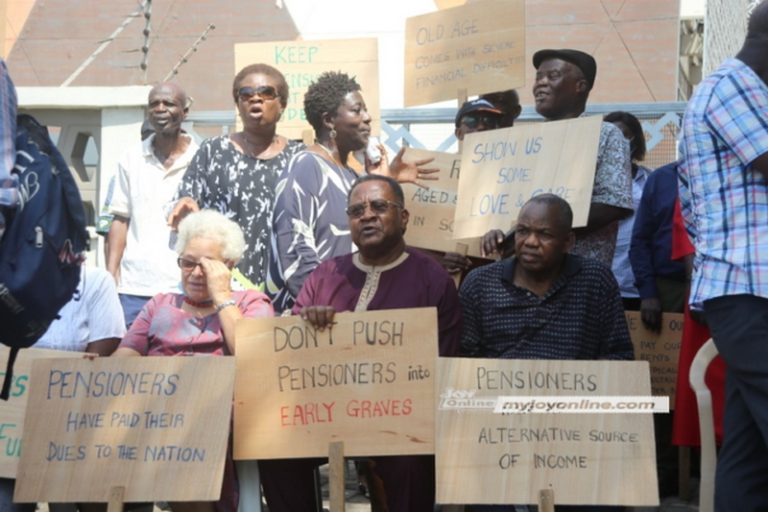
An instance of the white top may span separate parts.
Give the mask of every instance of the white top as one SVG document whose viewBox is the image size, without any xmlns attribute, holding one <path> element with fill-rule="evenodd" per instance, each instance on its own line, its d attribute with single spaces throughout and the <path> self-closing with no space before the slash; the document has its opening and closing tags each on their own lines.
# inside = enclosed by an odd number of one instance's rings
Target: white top
<svg viewBox="0 0 768 512">
<path fill-rule="evenodd" d="M 81 278 L 74 296 L 59 312 L 60 319 L 54 320 L 47 331 L 33 347 L 70 351 L 85 351 L 89 343 L 108 338 L 122 338 L 126 331 L 124 317 L 112 276 L 105 269 L 82 266 Z"/>
<path fill-rule="evenodd" d="M 153 135 L 128 151 L 119 163 L 116 184 L 109 210 L 111 214 L 130 218 L 125 250 L 121 261 L 119 293 L 151 297 L 158 293 L 178 291 L 180 271 L 176 263 L 177 255 L 174 250 L 175 236 L 171 237 L 171 231 L 167 224 L 167 208 L 171 203 L 189 163 L 199 147 L 191 140 L 185 153 L 178 157 L 170 169 L 166 170 L 154 154 L 152 147 Z"/>
</svg>

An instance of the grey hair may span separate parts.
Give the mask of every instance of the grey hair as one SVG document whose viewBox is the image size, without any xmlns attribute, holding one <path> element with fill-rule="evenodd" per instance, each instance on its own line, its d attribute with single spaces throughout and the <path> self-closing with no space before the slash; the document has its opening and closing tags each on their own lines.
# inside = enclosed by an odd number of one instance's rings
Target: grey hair
<svg viewBox="0 0 768 512">
<path fill-rule="evenodd" d="M 205 238 L 220 243 L 222 247 L 222 258 L 236 263 L 241 259 L 245 250 L 245 241 L 243 233 L 238 224 L 216 211 L 212 210 L 202 210 L 186 216 L 179 224 L 177 241 L 175 247 L 176 252 L 180 255 L 184 252 L 189 241 L 195 238 Z"/>
</svg>

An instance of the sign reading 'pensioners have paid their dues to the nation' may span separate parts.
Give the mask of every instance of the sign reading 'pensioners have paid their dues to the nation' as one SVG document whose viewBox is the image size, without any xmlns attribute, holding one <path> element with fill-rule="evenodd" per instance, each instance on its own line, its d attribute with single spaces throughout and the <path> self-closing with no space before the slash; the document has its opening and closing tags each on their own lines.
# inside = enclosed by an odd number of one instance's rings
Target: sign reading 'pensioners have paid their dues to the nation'
<svg viewBox="0 0 768 512">
<path fill-rule="evenodd" d="M 640 311 L 627 311 L 625 314 L 634 349 L 636 359 L 648 361 L 650 366 L 651 388 L 653 396 L 665 396 L 669 398 L 670 408 L 674 410 L 675 397 L 677 385 L 678 363 L 681 344 L 683 324 L 683 314 L 677 313 L 663 313 L 661 333 L 656 333 L 646 328 L 642 322 Z"/>
<path fill-rule="evenodd" d="M 88 360 L 38 360 L 33 363 L 29 402 L 26 415 L 22 454 L 17 475 L 15 500 L 25 502 L 35 501 L 66 502 L 89 501 L 108 502 L 112 488 L 123 487 L 125 501 L 214 501 L 219 498 L 229 434 L 235 362 L 233 357 L 137 357 Z"/>
<path fill-rule="evenodd" d="M 525 0 L 486 0 L 407 19 L 405 31 L 405 106 L 413 106 L 458 98 L 458 90 L 465 90 L 467 94 L 472 95 L 522 87 L 525 82 Z"/>
<path fill-rule="evenodd" d="M 249 43 L 235 44 L 235 72 L 253 63 L 266 63 L 278 69 L 285 77 L 289 90 L 287 106 L 281 117 L 278 127 L 278 133 L 293 139 L 303 139 L 303 131 L 312 129 L 306 119 L 304 108 L 304 96 L 310 84 L 318 78 L 321 73 L 329 71 L 341 71 L 355 78 L 360 85 L 367 109 L 372 118 L 372 132 L 377 135 L 380 116 L 379 97 L 378 41 L 376 38 L 306 41 L 288 41 Z"/>
<path fill-rule="evenodd" d="M 591 200 L 602 120 L 599 116 L 558 121 L 524 124 L 508 128 L 467 134 L 463 144 L 458 198 L 454 224 L 454 238 L 467 238 L 481 236 L 493 229 L 510 230 L 523 204 L 532 197 L 544 193 L 553 193 L 567 200 L 574 212 L 573 227 L 586 226 Z"/>
<path fill-rule="evenodd" d="M 560 397 L 578 397 L 580 401 L 592 398 L 602 406 L 600 397 L 615 396 L 630 397 L 639 395 L 638 405 L 650 394 L 648 364 L 643 361 L 566 361 L 439 358 L 436 439 L 437 501 L 446 504 L 521 504 L 538 502 L 538 493 L 543 489 L 553 489 L 557 504 L 658 506 L 658 494 L 655 470 L 655 448 L 652 413 L 621 414 L 611 413 L 495 413 L 494 408 L 498 397 L 509 397 L 515 405 L 528 406 L 532 397 L 556 400 Z"/>
<path fill-rule="evenodd" d="M 297 316 L 271 319 L 246 319 L 237 324 L 237 373 L 235 389 L 234 432 L 235 459 L 261 459 L 327 456 L 330 442 L 343 441 L 345 456 L 431 454 L 434 450 L 434 367 L 438 352 L 437 317 L 435 308 L 415 308 L 336 314 L 333 329 L 317 330 Z"/>
<path fill-rule="evenodd" d="M 481 257 L 481 243 L 479 238 L 453 240 L 453 226 L 459 179 L 460 155 L 407 148 L 403 158 L 405 162 L 433 158 L 428 167 L 439 169 L 439 181 L 431 182 L 429 188 L 419 187 L 412 184 L 402 184 L 405 197 L 405 205 L 411 215 L 405 236 L 406 244 L 419 248 L 447 252 L 456 252 L 470 256 Z"/>
<path fill-rule="evenodd" d="M 9 399 L 5 401 L 0 401 L 0 478 L 15 478 L 22 447 L 22 439 L 24 420 L 29 394 L 31 365 L 33 360 L 44 358 L 83 358 L 82 353 L 32 348 L 20 350 L 14 365 L 13 379 L 10 390 Z M 8 347 L 0 346 L 0 364 L 4 368 L 10 351 Z M 4 378 L 4 373 L 0 371 L 0 379 Z"/>
</svg>

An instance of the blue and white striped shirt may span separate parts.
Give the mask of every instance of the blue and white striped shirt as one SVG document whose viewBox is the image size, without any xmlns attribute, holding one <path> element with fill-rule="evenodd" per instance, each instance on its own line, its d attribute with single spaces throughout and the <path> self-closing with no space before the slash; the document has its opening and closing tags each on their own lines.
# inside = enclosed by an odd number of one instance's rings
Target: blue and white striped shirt
<svg viewBox="0 0 768 512">
<path fill-rule="evenodd" d="M 751 162 L 768 151 L 768 87 L 752 69 L 738 59 L 731 58 L 699 85 L 689 103 L 683 120 L 682 161 L 679 171 L 680 197 L 683 215 L 696 250 L 690 303 L 697 306 L 706 300 L 726 295 L 747 294 L 768 298 L 768 181 L 758 172 L 751 170 Z"/>
</svg>

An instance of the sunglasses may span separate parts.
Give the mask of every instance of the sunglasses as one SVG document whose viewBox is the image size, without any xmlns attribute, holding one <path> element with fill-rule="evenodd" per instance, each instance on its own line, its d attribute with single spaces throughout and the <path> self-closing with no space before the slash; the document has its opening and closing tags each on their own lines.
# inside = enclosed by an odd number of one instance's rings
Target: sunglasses
<svg viewBox="0 0 768 512">
<path fill-rule="evenodd" d="M 364 214 L 366 209 L 366 205 L 368 205 L 373 213 L 378 214 L 382 214 L 386 213 L 389 207 L 403 208 L 404 205 L 383 199 L 375 199 L 364 203 L 356 203 L 348 206 L 346 212 L 349 217 L 355 219 L 362 217 Z"/>
<path fill-rule="evenodd" d="M 477 129 L 481 124 L 487 128 L 492 129 L 498 128 L 501 120 L 499 116 L 488 114 L 468 114 L 461 118 L 461 123 L 470 129 Z"/>
<path fill-rule="evenodd" d="M 276 99 L 279 95 L 273 86 L 265 85 L 256 87 L 245 86 L 238 89 L 237 94 L 239 99 L 242 101 L 248 100 L 257 95 L 263 100 L 268 101 Z"/>
</svg>

